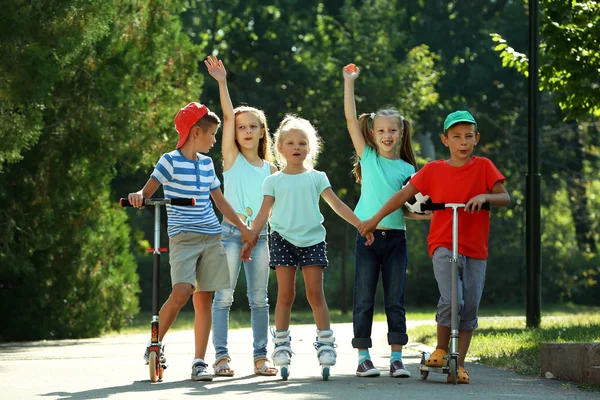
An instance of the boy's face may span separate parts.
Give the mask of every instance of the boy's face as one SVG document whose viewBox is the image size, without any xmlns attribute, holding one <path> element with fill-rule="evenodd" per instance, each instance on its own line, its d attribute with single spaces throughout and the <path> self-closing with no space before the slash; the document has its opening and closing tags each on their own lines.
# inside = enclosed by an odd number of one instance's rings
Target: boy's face
<svg viewBox="0 0 600 400">
<path fill-rule="evenodd" d="M 204 130 L 199 127 L 195 127 L 192 129 L 197 130 L 194 135 L 195 141 L 196 141 L 195 152 L 208 153 L 213 146 L 216 142 L 216 134 L 218 127 L 217 125 L 211 125 Z"/>
<path fill-rule="evenodd" d="M 446 133 L 441 135 L 441 139 L 444 145 L 449 148 L 450 154 L 450 158 L 459 161 L 467 161 L 470 157 L 474 147 L 479 140 L 480 135 L 476 131 L 475 125 L 467 123 L 458 123 L 458 124 L 451 126 Z"/>
<path fill-rule="evenodd" d="M 235 137 L 240 147 L 248 149 L 254 149 L 258 148 L 260 140 L 264 135 L 259 118 L 253 112 L 243 112 L 235 116 Z"/>
</svg>

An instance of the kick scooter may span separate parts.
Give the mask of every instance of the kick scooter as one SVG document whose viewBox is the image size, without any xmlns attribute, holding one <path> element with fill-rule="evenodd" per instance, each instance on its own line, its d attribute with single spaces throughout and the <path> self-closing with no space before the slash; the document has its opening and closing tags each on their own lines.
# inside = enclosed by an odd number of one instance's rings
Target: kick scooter
<svg viewBox="0 0 600 400">
<path fill-rule="evenodd" d="M 458 203 L 427 203 L 421 205 L 422 211 L 430 211 L 443 210 L 447 208 L 451 208 L 453 213 L 452 222 L 452 250 L 451 273 L 451 285 L 452 289 L 451 302 L 451 329 L 449 345 L 449 351 L 444 357 L 442 367 L 430 367 L 425 365 L 425 361 L 429 358 L 430 354 L 423 351 L 420 365 L 417 367 L 420 371 L 421 380 L 426 380 L 430 372 L 442 373 L 451 376 L 452 382 L 455 386 L 458 382 L 458 360 L 459 356 L 458 349 L 458 309 L 459 305 L 458 292 L 458 209 L 466 207 L 466 204 Z M 490 210 L 490 203 L 484 203 L 481 210 Z"/>
<path fill-rule="evenodd" d="M 144 199 L 144 206 L 154 206 L 154 247 L 147 250 L 153 253 L 152 288 L 152 308 L 151 331 L 151 340 L 149 356 L 149 367 L 150 379 L 152 383 L 162 380 L 164 371 L 167 367 L 166 363 L 161 362 L 162 356 L 158 338 L 159 328 L 159 317 L 158 313 L 159 303 L 159 286 L 160 264 L 160 254 L 168 249 L 160 247 L 160 206 L 168 204 L 182 206 L 195 206 L 195 198 L 174 198 L 172 199 L 158 198 L 152 199 Z M 127 198 L 121 198 L 120 203 L 121 207 L 133 207 Z"/>
</svg>

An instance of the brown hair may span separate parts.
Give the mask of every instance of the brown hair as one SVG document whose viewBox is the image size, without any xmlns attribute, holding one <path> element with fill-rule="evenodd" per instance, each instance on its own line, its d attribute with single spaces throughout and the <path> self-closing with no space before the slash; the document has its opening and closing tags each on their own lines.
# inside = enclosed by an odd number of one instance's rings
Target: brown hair
<svg viewBox="0 0 600 400">
<path fill-rule="evenodd" d="M 272 163 L 274 160 L 272 150 L 272 143 L 270 135 L 268 128 L 266 117 L 263 111 L 259 109 L 253 107 L 245 106 L 240 106 L 234 109 L 234 116 L 236 116 L 246 112 L 251 113 L 256 116 L 260 123 L 263 134 L 263 137 L 260 139 L 258 149 L 258 154 L 261 159 L 268 161 Z M 240 152 L 241 150 L 239 143 L 235 141 L 237 147 Z"/>
<path fill-rule="evenodd" d="M 213 111 L 208 111 L 204 116 L 193 125 L 190 131 L 195 127 L 199 127 L 203 132 L 207 132 L 210 127 L 216 125 L 218 130 L 221 124 L 221 121 L 217 115 Z"/>
<path fill-rule="evenodd" d="M 372 133 L 374 121 L 378 116 L 396 118 L 401 131 L 402 138 L 396 150 L 398 157 L 416 168 L 416 158 L 412 146 L 411 136 L 412 136 L 411 124 L 394 107 L 387 107 L 378 110 L 376 113 L 367 113 L 361 114 L 358 120 L 362 134 L 366 144 L 371 147 L 378 153 L 378 148 Z M 353 158 L 353 173 L 358 183 L 362 183 L 362 176 L 361 171 L 360 158 L 355 151 Z"/>
</svg>

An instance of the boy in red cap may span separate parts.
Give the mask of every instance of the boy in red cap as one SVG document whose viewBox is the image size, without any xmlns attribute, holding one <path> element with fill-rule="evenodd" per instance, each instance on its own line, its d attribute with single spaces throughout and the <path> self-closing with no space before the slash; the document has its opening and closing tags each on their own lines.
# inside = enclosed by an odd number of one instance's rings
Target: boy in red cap
<svg viewBox="0 0 600 400">
<path fill-rule="evenodd" d="M 226 200 L 220 188 L 221 183 L 216 176 L 212 159 L 199 153 L 207 153 L 216 142 L 215 136 L 221 120 L 204 105 L 194 102 L 179 110 L 174 120 L 179 139 L 175 150 L 162 155 L 148 181 L 140 191 L 129 194 L 128 199 L 134 207 L 142 208 L 144 199 L 152 196 L 162 184 L 165 198 L 195 198 L 195 207 L 167 205 L 168 234 L 169 238 L 172 291 L 159 313 L 160 324 L 159 341 L 163 349 L 162 340 L 181 309 L 187 302 L 192 294 L 195 312 L 194 332 L 195 336 L 195 357 L 193 362 L 191 380 L 212 380 L 212 375 L 208 372 L 205 357 L 211 325 L 211 310 L 213 291 L 230 287 L 226 254 L 221 242 L 221 227 L 213 209 L 210 198 L 221 212 L 241 230 L 242 241 L 255 244 L 259 237 L 248 228 Z M 149 350 L 148 346 L 144 358 L 148 364 Z"/>
<path fill-rule="evenodd" d="M 488 211 L 480 209 L 487 202 L 494 206 L 501 207 L 509 204 L 510 198 L 504 186 L 505 178 L 489 159 L 471 155 L 480 137 L 474 117 L 467 111 L 460 110 L 449 114 L 445 120 L 441 140 L 450 152 L 450 159 L 429 162 L 417 173 L 403 189 L 399 191 L 369 220 L 364 221 L 358 228 L 361 235 L 372 232 L 382 218 L 404 205 L 406 201 L 418 193 L 429 196 L 435 203 L 466 203 L 464 212 L 460 212 L 460 228 L 458 234 L 459 294 L 458 383 L 468 384 L 470 379 L 464 365 L 474 329 L 478 326 L 477 313 L 483 289 L 487 264 L 490 217 Z M 426 366 L 441 367 L 448 349 L 450 333 L 451 295 L 452 227 L 453 213 L 451 209 L 433 212 L 428 240 L 428 248 L 440 294 L 436 316 L 437 326 L 437 347 L 426 362 Z M 447 382 L 453 382 L 449 375 Z"/>
</svg>

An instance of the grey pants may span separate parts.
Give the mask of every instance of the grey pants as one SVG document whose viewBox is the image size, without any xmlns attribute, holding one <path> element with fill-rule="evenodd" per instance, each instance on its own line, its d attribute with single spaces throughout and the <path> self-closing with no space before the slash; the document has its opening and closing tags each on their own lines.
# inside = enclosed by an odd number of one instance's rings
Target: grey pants
<svg viewBox="0 0 600 400">
<path fill-rule="evenodd" d="M 464 330 L 469 331 L 478 328 L 478 310 L 484 286 L 486 272 L 487 260 L 472 258 L 458 254 L 458 280 L 459 318 L 459 330 Z M 450 327 L 451 323 L 451 301 L 452 290 L 451 271 L 452 251 L 444 247 L 439 247 L 434 250 L 432 259 L 434 272 L 440 293 L 440 298 L 437 307 L 436 321 L 443 326 Z"/>
</svg>

